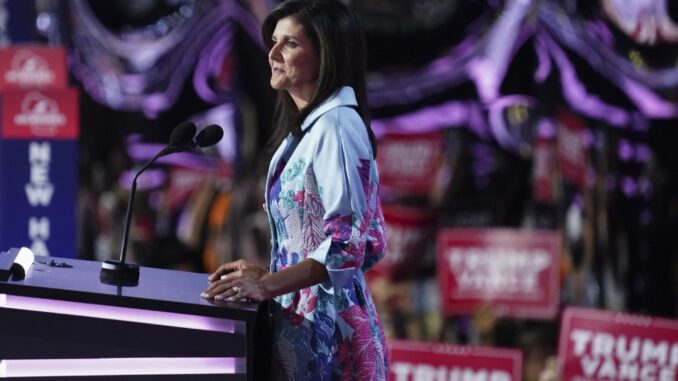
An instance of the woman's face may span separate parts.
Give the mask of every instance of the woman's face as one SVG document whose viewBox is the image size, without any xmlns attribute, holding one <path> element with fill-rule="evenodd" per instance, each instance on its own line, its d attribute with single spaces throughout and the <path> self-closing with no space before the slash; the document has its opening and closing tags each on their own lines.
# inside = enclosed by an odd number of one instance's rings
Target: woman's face
<svg viewBox="0 0 678 381">
<path fill-rule="evenodd" d="M 303 26 L 293 18 L 287 17 L 278 21 L 272 36 L 272 47 L 268 55 L 272 73 L 270 83 L 275 90 L 287 90 L 299 109 L 306 106 L 310 100 L 315 90 L 319 69 L 319 57 L 317 51 L 312 42 L 305 34 Z"/>
</svg>

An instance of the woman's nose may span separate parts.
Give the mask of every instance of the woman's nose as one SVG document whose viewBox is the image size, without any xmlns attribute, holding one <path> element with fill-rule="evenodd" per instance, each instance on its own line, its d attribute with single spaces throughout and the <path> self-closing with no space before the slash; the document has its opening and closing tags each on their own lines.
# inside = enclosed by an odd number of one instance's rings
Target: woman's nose
<svg viewBox="0 0 678 381">
<path fill-rule="evenodd" d="M 282 57 L 280 53 L 280 46 L 279 48 L 278 44 L 274 44 L 271 48 L 269 52 L 269 59 L 272 60 L 276 61 L 280 61 Z"/>
</svg>

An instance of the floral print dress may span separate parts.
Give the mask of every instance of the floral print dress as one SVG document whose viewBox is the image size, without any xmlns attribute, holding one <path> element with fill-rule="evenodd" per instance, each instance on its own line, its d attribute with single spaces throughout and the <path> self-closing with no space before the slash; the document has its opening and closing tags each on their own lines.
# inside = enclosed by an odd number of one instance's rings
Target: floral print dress
<svg viewBox="0 0 678 381">
<path fill-rule="evenodd" d="M 378 172 L 365 126 L 354 108 L 357 104 L 352 88 L 344 86 L 310 113 L 302 125 L 303 137 L 298 139 L 290 135 L 281 145 L 272 158 L 267 179 L 266 206 L 268 211 L 272 237 L 271 271 L 276 272 L 310 258 L 324 265 L 329 275 L 328 282 L 276 297 L 271 304 L 274 322 L 273 372 L 275 379 L 304 380 L 385 380 L 387 375 L 387 351 L 382 327 L 371 295 L 365 282 L 364 273 L 383 257 L 385 248 L 384 223 L 380 202 L 377 194 Z"/>
</svg>

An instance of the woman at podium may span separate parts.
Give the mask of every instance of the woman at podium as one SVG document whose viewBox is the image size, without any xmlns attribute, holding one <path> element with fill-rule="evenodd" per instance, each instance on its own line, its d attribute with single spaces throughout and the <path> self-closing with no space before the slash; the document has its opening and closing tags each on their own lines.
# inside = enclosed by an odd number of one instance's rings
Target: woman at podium
<svg viewBox="0 0 678 381">
<path fill-rule="evenodd" d="M 289 0 L 284 2 L 267 17 L 262 26 L 262 38 L 269 49 L 270 84 L 278 93 L 275 116 L 276 132 L 272 140 L 278 147 L 269 164 L 264 207 L 267 211 L 272 237 L 271 266 L 267 271 L 242 260 L 224 264 L 209 277 L 211 284 L 201 297 L 233 301 L 247 298 L 256 301 L 270 300 L 274 328 L 272 370 L 274 379 L 305 380 L 357 379 L 362 380 L 385 380 L 387 373 L 387 353 L 382 326 L 363 274 L 383 257 L 385 247 L 384 222 L 378 193 L 378 174 L 376 160 L 376 140 L 369 124 L 366 101 L 365 40 L 357 18 L 342 2 L 330 0 Z"/>
</svg>

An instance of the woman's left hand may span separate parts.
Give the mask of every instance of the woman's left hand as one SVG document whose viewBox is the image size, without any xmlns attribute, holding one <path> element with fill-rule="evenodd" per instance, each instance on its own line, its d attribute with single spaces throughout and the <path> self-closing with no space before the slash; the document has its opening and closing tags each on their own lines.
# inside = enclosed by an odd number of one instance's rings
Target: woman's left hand
<svg viewBox="0 0 678 381">
<path fill-rule="evenodd" d="M 266 277 L 265 276 L 258 279 L 239 274 L 239 276 L 232 273 L 227 276 L 222 276 L 221 279 L 214 281 L 210 285 L 200 296 L 206 299 L 210 299 L 230 301 L 263 301 L 272 297 L 265 285 L 263 281 Z"/>
</svg>

